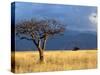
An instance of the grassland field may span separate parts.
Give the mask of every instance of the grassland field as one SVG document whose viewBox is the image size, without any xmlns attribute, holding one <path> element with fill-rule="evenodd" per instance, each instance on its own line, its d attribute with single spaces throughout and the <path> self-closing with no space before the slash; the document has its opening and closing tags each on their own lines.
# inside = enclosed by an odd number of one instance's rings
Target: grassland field
<svg viewBox="0 0 100 75">
<path fill-rule="evenodd" d="M 68 51 L 63 50 L 59 51 L 44 51 L 45 63 L 41 64 L 39 62 L 39 55 L 38 51 L 24 51 L 20 52 L 22 51 L 18 52 L 16 50 L 15 55 L 15 68 L 11 68 L 14 69 L 15 69 L 15 73 L 19 73 L 34 72 L 42 72 L 55 71 L 72 70 L 87 69 L 92 69 L 97 67 L 97 50 L 84 50 L 72 51 Z M 14 55 L 12 51 L 12 56 L 11 56 L 13 59 Z M 12 59 L 12 63 L 14 62 Z"/>
</svg>

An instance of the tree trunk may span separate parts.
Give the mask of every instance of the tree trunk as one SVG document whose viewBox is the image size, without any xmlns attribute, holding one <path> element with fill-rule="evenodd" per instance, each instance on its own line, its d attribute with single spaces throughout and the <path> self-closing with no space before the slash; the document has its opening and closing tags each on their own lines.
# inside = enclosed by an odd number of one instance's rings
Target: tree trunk
<svg viewBox="0 0 100 75">
<path fill-rule="evenodd" d="M 33 41 L 37 48 L 39 52 L 39 55 L 40 63 L 44 63 L 44 51 L 41 47 L 41 40 L 39 38 L 37 43 L 36 40 L 35 40 L 33 35 L 32 34 Z"/>
<path fill-rule="evenodd" d="M 42 40 L 38 39 L 38 47 L 40 60 L 40 63 L 44 63 L 44 51 L 41 47 L 41 41 Z"/>
<path fill-rule="evenodd" d="M 40 63 L 44 63 L 44 51 L 43 50 L 39 50 L 39 51 Z"/>
</svg>

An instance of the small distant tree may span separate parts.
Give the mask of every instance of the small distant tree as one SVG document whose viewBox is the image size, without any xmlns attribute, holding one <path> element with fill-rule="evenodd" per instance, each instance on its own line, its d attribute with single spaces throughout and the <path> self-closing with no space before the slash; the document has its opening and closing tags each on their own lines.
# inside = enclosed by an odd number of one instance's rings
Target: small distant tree
<svg viewBox="0 0 100 75">
<path fill-rule="evenodd" d="M 15 31 L 16 29 L 16 34 L 19 38 L 20 36 L 20 39 L 24 39 L 33 41 L 34 44 L 37 48 L 39 52 L 40 62 L 44 62 L 44 52 L 46 44 L 46 42 L 49 37 L 53 37 L 53 36 L 62 34 L 65 30 L 65 26 L 58 21 L 54 19 L 37 19 L 39 20 L 35 19 L 30 19 L 32 20 L 28 20 L 17 23 L 16 26 Z"/>
<path fill-rule="evenodd" d="M 73 51 L 76 51 L 80 49 L 79 47 L 75 47 L 74 46 Z"/>
</svg>

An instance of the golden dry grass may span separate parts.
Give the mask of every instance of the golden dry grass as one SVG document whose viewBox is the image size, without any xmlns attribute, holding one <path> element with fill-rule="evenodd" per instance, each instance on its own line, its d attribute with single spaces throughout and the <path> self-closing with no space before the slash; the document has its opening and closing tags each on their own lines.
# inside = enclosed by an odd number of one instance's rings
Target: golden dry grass
<svg viewBox="0 0 100 75">
<path fill-rule="evenodd" d="M 97 66 L 97 50 L 82 50 L 77 51 L 45 51 L 45 59 L 46 63 L 42 64 L 40 64 L 38 59 L 39 59 L 38 51 L 29 51 L 19 52 L 15 52 L 15 73 L 19 73 L 32 72 L 39 72 L 52 71 L 56 71 L 69 70 L 84 69 L 89 69 L 96 68 Z M 13 51 L 12 53 L 12 58 L 13 56 Z"/>
</svg>

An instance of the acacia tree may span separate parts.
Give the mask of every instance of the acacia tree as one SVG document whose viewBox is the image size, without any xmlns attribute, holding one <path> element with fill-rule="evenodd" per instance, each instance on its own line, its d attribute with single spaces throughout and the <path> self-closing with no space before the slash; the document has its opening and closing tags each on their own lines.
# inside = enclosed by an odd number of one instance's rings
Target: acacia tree
<svg viewBox="0 0 100 75">
<path fill-rule="evenodd" d="M 20 39 L 23 39 L 32 40 L 35 45 L 37 48 L 39 52 L 40 62 L 44 62 L 44 52 L 46 44 L 46 42 L 49 37 L 54 37 L 52 36 L 58 35 L 63 33 L 65 29 L 64 25 L 61 24 L 61 23 L 54 19 L 39 19 L 41 20 L 34 19 L 30 19 L 32 20 L 23 21 L 16 24 L 16 29 L 15 27 L 16 34 L 19 38 L 20 36 Z"/>
</svg>

